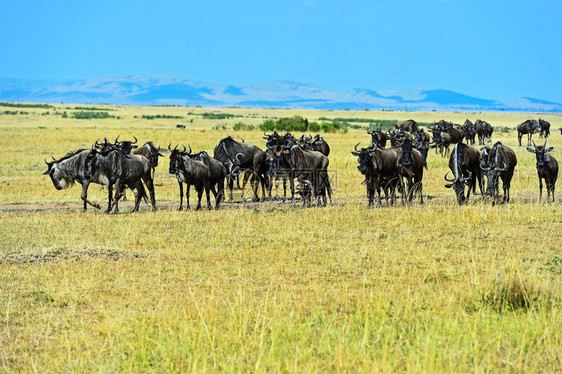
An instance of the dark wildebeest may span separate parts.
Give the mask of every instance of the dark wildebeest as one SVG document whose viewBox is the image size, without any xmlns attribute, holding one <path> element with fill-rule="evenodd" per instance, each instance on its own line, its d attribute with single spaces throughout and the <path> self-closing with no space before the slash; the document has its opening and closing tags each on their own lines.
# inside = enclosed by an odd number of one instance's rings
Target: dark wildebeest
<svg viewBox="0 0 562 374">
<path fill-rule="evenodd" d="M 551 126 L 549 122 L 540 118 L 539 117 L 540 132 L 539 137 L 544 137 L 546 140 L 550 135 L 550 126 Z"/>
<path fill-rule="evenodd" d="M 86 158 L 90 151 L 90 149 L 80 149 L 74 152 L 70 152 L 60 159 L 47 162 L 45 159 L 48 169 L 42 174 L 49 175 L 55 188 L 59 190 L 70 188 L 76 181 L 82 185 L 92 182 L 99 184 L 105 184 L 98 180 L 86 181 L 85 171 L 84 167 Z M 92 202 L 87 199 L 87 190 L 83 191 L 81 197 L 84 203 L 84 210 L 87 210 L 87 206 L 88 204 L 98 209 L 101 209 L 100 205 Z M 108 205 L 107 210 L 110 210 L 112 199 L 112 186 L 108 186 Z"/>
<path fill-rule="evenodd" d="M 327 193 L 331 204 L 331 187 L 328 172 L 329 160 L 325 155 L 318 151 L 307 151 L 302 149 L 298 144 L 294 145 L 289 141 L 282 146 L 283 150 L 282 155 L 291 170 L 293 178 L 298 178 L 300 184 L 306 186 L 312 186 L 313 192 L 318 204 L 324 206 L 327 204 L 326 193 Z M 311 205 L 310 194 L 303 194 L 303 205 Z"/>
<path fill-rule="evenodd" d="M 370 207 L 374 204 L 375 191 L 378 196 L 378 205 L 381 206 L 381 188 L 383 188 L 387 199 L 390 191 L 390 203 L 393 204 L 395 195 L 396 187 L 400 179 L 400 171 L 398 167 L 397 168 L 399 148 L 381 149 L 374 144 L 369 148 L 357 148 L 360 143 L 355 145 L 352 155 L 357 156 L 359 164 L 357 168 L 365 177 L 367 192 L 368 203 Z"/>
<path fill-rule="evenodd" d="M 491 152 L 491 148 L 487 146 L 480 148 L 480 159 L 481 161 L 480 166 L 484 166 L 485 168 L 489 168 L 488 160 L 490 152 Z M 486 188 L 485 181 L 483 177 L 482 182 L 482 187 L 484 191 Z"/>
<path fill-rule="evenodd" d="M 269 166 L 268 175 L 270 178 L 270 182 L 268 190 L 268 195 L 271 200 L 271 194 L 272 188 L 276 181 L 281 179 L 283 184 L 283 202 L 286 202 L 286 191 L 287 181 L 289 181 L 291 194 L 291 201 L 294 201 L 295 188 L 293 172 L 288 162 L 284 156 L 283 158 L 283 150 L 282 146 L 276 145 L 266 144 L 268 149 L 266 153 L 269 159 Z M 289 140 L 287 144 L 289 144 Z"/>
<path fill-rule="evenodd" d="M 510 185 L 511 181 L 517 161 L 516 155 L 512 149 L 501 144 L 501 142 L 496 142 L 489 152 L 487 162 L 485 163 L 481 162 L 480 167 L 487 177 L 487 181 L 486 196 L 490 196 L 493 200 L 493 204 L 495 204 L 498 198 L 499 190 L 499 179 L 501 178 L 503 185 L 504 196 L 503 197 L 503 202 L 509 202 L 510 198 Z"/>
<path fill-rule="evenodd" d="M 467 144 L 472 145 L 474 145 L 475 141 L 476 134 L 477 134 L 474 124 L 468 119 L 466 119 L 464 124 L 462 127 Z"/>
<path fill-rule="evenodd" d="M 423 204 L 423 186 L 422 182 L 424 165 L 425 161 L 423 156 L 418 150 L 413 148 L 412 140 L 408 139 L 405 139 L 400 148 L 398 155 L 398 161 L 397 165 L 400 170 L 400 183 L 402 188 L 403 194 L 408 196 L 408 201 L 412 201 L 416 193 L 419 193 L 420 199 L 420 203 Z M 406 180 L 406 186 L 404 186 L 403 179 L 404 177 Z"/>
<path fill-rule="evenodd" d="M 411 119 L 407 120 L 397 121 L 396 125 L 395 126 L 396 129 L 401 129 L 410 133 L 418 132 L 419 128 L 418 129 L 418 125 L 415 120 Z"/>
<path fill-rule="evenodd" d="M 519 146 L 521 146 L 521 140 L 523 135 L 526 134 L 528 135 L 528 142 L 527 146 L 531 146 L 532 135 L 537 132 L 540 131 L 540 125 L 538 121 L 533 119 L 530 119 L 525 121 L 517 126 Z"/>
<path fill-rule="evenodd" d="M 158 165 L 158 158 L 164 156 L 160 152 L 160 147 L 156 148 L 152 142 L 147 142 L 141 147 L 134 150 L 133 154 L 138 155 L 142 155 L 146 157 L 151 163 L 152 171 L 154 176 L 155 169 Z M 126 154 L 125 152 L 122 153 Z"/>
<path fill-rule="evenodd" d="M 302 149 L 309 151 L 317 151 L 321 153 L 327 157 L 327 155 L 328 157 L 330 152 L 330 148 L 328 144 L 323 137 L 319 134 L 317 134 L 314 138 L 306 142 L 306 146 Z"/>
<path fill-rule="evenodd" d="M 169 173 L 175 175 L 178 181 L 180 196 L 180 202 L 179 211 L 183 210 L 183 183 L 187 184 L 185 193 L 186 201 L 186 210 L 190 209 L 189 199 L 190 191 L 190 187 L 194 186 L 198 194 L 198 203 L 195 210 L 201 209 L 201 201 L 204 190 L 206 194 L 207 203 L 207 207 L 210 211 L 212 208 L 210 201 L 211 179 L 211 174 L 206 164 L 202 161 L 190 158 L 191 148 L 189 153 L 185 152 L 185 146 L 183 151 L 178 150 L 176 146 L 172 151 L 169 146 L 171 152 L 170 156 Z M 214 192 L 217 210 L 220 202 L 220 195 L 218 199 L 216 191 Z M 226 174 L 226 167 L 223 172 Z"/>
<path fill-rule="evenodd" d="M 118 201 L 123 195 L 124 186 L 127 186 L 133 190 L 135 194 L 135 206 L 132 212 L 138 211 L 141 198 L 145 198 L 146 194 L 142 183 L 143 181 L 149 191 L 153 211 L 156 211 L 154 187 L 152 176 L 152 162 L 142 155 L 124 155 L 120 149 L 112 149 L 106 152 L 100 152 L 96 149 L 91 149 L 85 160 L 84 173 L 87 179 L 97 180 L 101 181 L 105 185 L 115 185 L 115 196 L 111 205 L 107 212 L 110 212 L 115 206 L 115 213 L 118 213 Z M 87 192 L 88 184 L 84 182 L 83 187 L 83 195 Z"/>
<path fill-rule="evenodd" d="M 536 155 L 536 165 L 539 181 L 539 188 L 540 192 L 539 199 L 542 199 L 542 191 L 543 187 L 542 182 L 544 178 L 547 190 L 547 201 L 552 192 L 552 201 L 555 201 L 554 193 L 559 169 L 557 160 L 553 157 L 554 156 L 547 154 L 553 150 L 553 147 L 546 148 L 546 140 L 543 146 L 536 146 L 533 140 L 534 149 L 530 147 L 526 147 L 528 151 Z"/>
<path fill-rule="evenodd" d="M 459 142 L 454 147 L 449 160 L 449 168 L 453 173 L 454 179 L 447 179 L 448 171 L 444 178 L 446 181 L 452 183 L 444 185 L 447 189 L 453 187 L 456 194 L 458 204 L 461 205 L 469 201 L 471 189 L 476 194 L 476 182 L 477 180 L 482 194 L 482 180 L 480 170 L 480 153 L 474 148 Z M 466 200 L 464 194 L 464 187 L 465 183 L 468 187 Z"/>
<path fill-rule="evenodd" d="M 389 131 L 390 144 L 391 142 L 391 147 L 400 147 L 402 143 L 405 139 L 412 139 L 412 135 L 404 130 L 400 128 L 401 129 L 396 129 L 390 132 Z"/>
<path fill-rule="evenodd" d="M 371 131 L 367 131 L 367 133 L 371 135 L 373 144 L 375 144 L 380 148 L 385 148 L 386 144 L 389 139 L 389 138 L 388 134 L 382 131 L 381 128 L 376 129 Z"/>
<path fill-rule="evenodd" d="M 230 191 L 230 200 L 232 201 L 233 178 L 237 176 L 241 170 L 247 170 L 251 172 L 245 174 L 242 189 L 242 199 L 244 199 L 244 190 L 248 177 L 252 174 L 262 186 L 262 196 L 265 200 L 265 188 L 267 168 L 267 157 L 266 153 L 256 146 L 250 144 L 237 142 L 232 137 L 228 136 L 220 141 L 214 150 L 214 158 L 221 162 L 225 167 L 230 177 L 228 182 Z M 257 194 L 258 186 L 257 182 L 254 187 L 254 201 L 260 201 Z"/>
</svg>

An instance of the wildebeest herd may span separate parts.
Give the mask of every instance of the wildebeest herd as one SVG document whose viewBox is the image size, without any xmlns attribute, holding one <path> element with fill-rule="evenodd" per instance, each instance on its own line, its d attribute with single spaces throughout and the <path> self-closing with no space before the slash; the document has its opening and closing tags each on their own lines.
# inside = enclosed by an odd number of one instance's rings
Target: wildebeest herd
<svg viewBox="0 0 562 374">
<path fill-rule="evenodd" d="M 445 187 L 454 189 L 459 206 L 466 203 L 478 187 L 482 197 L 495 203 L 499 201 L 499 179 L 503 186 L 502 202 L 509 202 L 511 181 L 517 162 L 515 151 L 499 142 L 479 149 L 472 147 L 477 136 L 480 146 L 492 141 L 493 127 L 486 121 L 478 120 L 473 123 L 468 118 L 462 126 L 443 120 L 437 121 L 427 130 L 420 127 L 414 120 L 398 121 L 393 131 L 372 130 L 370 146 L 361 149 L 358 142 L 351 153 L 358 158 L 358 170 L 365 178 L 369 206 L 374 205 L 376 194 L 378 206 L 382 205 L 382 192 L 387 205 L 394 205 L 398 191 L 403 204 L 412 203 L 417 195 L 423 205 L 423 176 L 429 150 L 434 149 L 443 156 L 449 155 L 449 171 L 444 177 L 447 183 Z M 179 210 L 184 209 L 183 199 L 185 186 L 186 209 L 190 209 L 189 196 L 191 185 L 197 190 L 198 198 L 196 210 L 200 209 L 203 191 L 206 195 L 207 208 L 211 210 L 210 191 L 214 196 L 216 210 L 225 199 L 225 188 L 229 188 L 229 200 L 233 201 L 234 183 L 239 184 L 239 176 L 243 175 L 241 197 L 243 202 L 245 188 L 249 179 L 255 201 L 271 199 L 273 184 L 283 183 L 283 201 L 287 201 L 287 183 L 290 187 L 291 201 L 295 201 L 295 194 L 299 194 L 304 206 L 310 206 L 315 202 L 320 207 L 332 202 L 332 187 L 328 170 L 330 147 L 321 135 L 296 137 L 289 133 L 282 135 L 274 132 L 264 135 L 265 149 L 237 140 L 229 136 L 219 141 L 212 157 L 205 151 L 194 153 L 190 147 L 168 144 L 169 158 L 169 173 L 176 176 L 179 185 L 180 201 Z M 88 205 L 101 209 L 99 205 L 90 201 L 87 194 L 90 183 L 108 186 L 108 202 L 106 212 L 118 212 L 118 201 L 125 196 L 125 187 L 132 189 L 135 197 L 133 212 L 138 210 L 141 200 L 150 201 L 152 210 L 156 210 L 154 183 L 155 169 L 162 154 L 161 149 L 149 141 L 139 148 L 137 139 L 120 141 L 118 136 L 114 141 L 97 141 L 88 149 L 79 149 L 46 163 L 48 168 L 43 174 L 49 175 L 57 191 L 67 188 L 77 182 L 82 185 L 82 198 L 85 211 Z M 554 148 L 546 148 L 546 140 L 550 134 L 550 125 L 546 120 L 526 120 L 517 127 L 519 144 L 523 134 L 528 134 L 528 151 L 535 154 L 541 199 L 544 178 L 547 190 L 547 200 L 551 195 L 553 202 L 559 164 L 550 153 Z M 544 144 L 537 146 L 531 138 L 537 131 L 545 140 Z"/>
</svg>

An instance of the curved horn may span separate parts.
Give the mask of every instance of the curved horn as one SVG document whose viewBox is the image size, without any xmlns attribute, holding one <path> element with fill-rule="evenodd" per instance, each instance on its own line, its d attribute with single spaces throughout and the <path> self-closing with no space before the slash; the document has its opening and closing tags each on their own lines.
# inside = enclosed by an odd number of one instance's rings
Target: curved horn
<svg viewBox="0 0 562 374">
<path fill-rule="evenodd" d="M 245 143 L 244 139 L 240 137 L 240 138 L 243 144 L 244 143 Z"/>
<path fill-rule="evenodd" d="M 100 146 L 99 142 L 100 138 L 98 138 L 95 143 L 95 146 Z"/>
<path fill-rule="evenodd" d="M 354 149 L 356 152 L 360 152 L 361 151 L 357 149 L 357 148 L 360 143 L 357 143 L 354 148 Z"/>
<path fill-rule="evenodd" d="M 168 146 L 168 150 L 171 151 L 171 142 Z"/>
<path fill-rule="evenodd" d="M 186 148 L 184 144 L 182 144 L 183 150 L 184 153 L 186 150 Z"/>
<path fill-rule="evenodd" d="M 120 136 L 119 134 L 117 138 L 115 138 L 114 143 L 116 144 L 120 143 L 118 141 L 118 139 Z"/>
<path fill-rule="evenodd" d="M 50 165 L 49 164 L 46 160 L 46 157 L 44 160 L 44 161 L 46 165 Z"/>
<path fill-rule="evenodd" d="M 486 167 L 485 168 L 484 162 L 481 162 L 480 165 L 480 169 L 484 171 L 487 171 L 491 169 Z"/>
<path fill-rule="evenodd" d="M 238 162 L 242 161 L 239 159 L 244 157 L 244 154 L 240 153 L 237 153 L 235 156 L 235 157 Z"/>
<path fill-rule="evenodd" d="M 502 168 L 497 168 L 498 171 L 503 171 L 507 170 L 507 166 L 505 162 L 502 162 L 503 166 Z"/>
<path fill-rule="evenodd" d="M 133 142 L 131 142 L 131 144 L 135 144 L 139 141 L 138 140 L 133 134 L 133 138 L 136 140 Z"/>
<path fill-rule="evenodd" d="M 468 171 L 469 175 L 468 177 L 462 177 L 458 180 L 461 182 L 464 182 L 470 179 L 471 179 L 472 175 L 472 172 L 470 171 Z"/>
<path fill-rule="evenodd" d="M 188 144 L 189 148 L 189 152 L 186 154 L 191 155 L 192 151 L 192 149 L 190 145 L 191 144 Z M 184 148 L 185 150 L 185 145 Z"/>
<path fill-rule="evenodd" d="M 449 173 L 448 171 L 447 173 L 444 177 L 445 181 L 450 182 L 455 182 L 455 179 L 448 179 L 447 176 Z"/>
<path fill-rule="evenodd" d="M 532 141 L 533 145 L 536 150 L 536 145 L 533 139 Z"/>
</svg>

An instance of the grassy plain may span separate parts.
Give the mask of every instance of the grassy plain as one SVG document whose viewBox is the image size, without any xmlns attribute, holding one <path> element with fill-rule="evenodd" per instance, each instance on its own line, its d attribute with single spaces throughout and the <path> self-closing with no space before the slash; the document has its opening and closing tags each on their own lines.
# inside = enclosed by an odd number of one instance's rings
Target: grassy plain
<svg viewBox="0 0 562 374">
<path fill-rule="evenodd" d="M 107 106 L 118 119 L 80 120 L 53 115 L 53 109 L 17 108 L 28 114 L 0 115 L 0 350 L 0 371 L 72 372 L 253 371 L 476 372 L 562 372 L 561 255 L 562 212 L 559 191 L 556 204 L 539 202 L 534 156 L 517 145 L 514 131 L 493 136 L 515 150 L 519 159 L 512 186 L 512 203 L 493 207 L 476 199 L 467 206 L 457 207 L 453 192 L 443 187 L 448 160 L 430 152 L 423 190 L 430 198 L 425 206 L 366 208 L 365 188 L 350 151 L 357 142 L 369 143 L 364 129 L 325 135 L 332 148 L 329 167 L 336 172 L 334 206 L 306 209 L 286 203 L 227 204 L 219 211 L 177 212 L 177 182 L 167 174 L 167 159 L 156 170 L 156 199 L 160 210 L 152 214 L 144 204 L 138 214 L 103 215 L 96 210 L 80 213 L 79 186 L 57 192 L 45 175 L 43 158 L 90 146 L 97 138 L 135 135 L 141 143 L 151 140 L 160 145 L 182 143 L 212 152 L 215 144 L 227 134 L 244 138 L 246 142 L 263 145 L 262 132 L 232 132 L 234 122 L 259 124 L 266 118 L 300 115 L 310 119 L 327 118 L 415 119 L 424 123 L 443 118 L 459 123 L 480 118 L 498 126 L 514 128 L 519 122 L 539 115 L 515 113 L 426 113 L 274 110 L 233 108 L 203 110 L 243 115 L 229 120 L 208 120 L 188 113 L 204 113 L 202 108 Z M 551 140 L 555 156 L 562 162 L 561 116 L 543 115 L 553 126 Z M 89 194 L 97 202 L 105 202 L 106 192 L 93 185 Z M 139 119 L 143 115 L 181 115 L 182 119 Z M 55 111 L 72 113 L 74 105 L 59 104 Z M 225 123 L 228 130 L 213 130 Z M 188 126 L 185 130 L 174 127 L 179 123 Z"/>
</svg>

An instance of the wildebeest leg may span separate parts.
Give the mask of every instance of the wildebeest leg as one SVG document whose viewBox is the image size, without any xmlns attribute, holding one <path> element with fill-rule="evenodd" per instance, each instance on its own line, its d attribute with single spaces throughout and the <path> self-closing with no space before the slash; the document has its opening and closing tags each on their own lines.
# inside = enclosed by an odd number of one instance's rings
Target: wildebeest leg
<svg viewBox="0 0 562 374">
<path fill-rule="evenodd" d="M 253 173 L 249 173 L 247 169 L 244 174 L 244 177 L 242 186 L 241 191 L 242 189 L 241 196 L 242 201 L 244 201 L 245 198 L 244 197 L 245 187 L 247 183 L 248 179 L 252 174 Z"/>
<path fill-rule="evenodd" d="M 109 184 L 108 187 L 108 200 L 107 211 L 109 211 L 111 206 L 111 203 L 113 195 L 113 185 Z"/>
<path fill-rule="evenodd" d="M 152 211 L 156 211 L 155 198 L 155 191 L 153 181 L 150 175 L 142 178 L 144 181 L 149 191 L 152 208 Z"/>
<path fill-rule="evenodd" d="M 201 185 L 197 186 L 195 188 L 197 192 L 198 200 L 198 201 L 195 211 L 196 209 L 196 211 L 201 209 L 201 201 L 203 193 L 203 186 Z"/>
<path fill-rule="evenodd" d="M 90 182 L 91 184 L 90 180 L 85 180 L 82 185 L 82 191 L 81 198 L 84 202 L 84 211 L 87 210 L 87 204 L 92 205 L 90 206 L 94 207 L 98 209 L 101 209 L 100 205 L 95 203 L 93 203 L 87 199 L 87 192 Z"/>
<path fill-rule="evenodd" d="M 539 197 L 539 201 L 543 200 L 542 199 L 542 190 L 543 188 L 542 179 L 539 173 L 539 192 L 540 190 Z M 547 201 L 548 199 L 548 191 L 547 192 Z M 548 185 L 547 184 L 547 188 L 548 190 Z M 545 181 L 546 183 L 546 180 Z"/>
<path fill-rule="evenodd" d="M 212 210 L 212 206 L 210 202 L 210 187 L 208 186 L 206 186 L 204 187 L 207 201 L 207 208 L 208 210 Z"/>
<path fill-rule="evenodd" d="M 134 208 L 132 209 L 131 213 L 136 212 L 139 210 L 141 200 L 145 195 L 145 191 L 141 181 L 139 181 L 133 185 L 129 185 L 129 188 L 133 191 L 135 198 Z"/>
<path fill-rule="evenodd" d="M 183 207 L 183 183 L 179 180 L 178 180 L 180 196 L 180 205 L 178 211 L 182 211 Z"/>
<path fill-rule="evenodd" d="M 230 192 L 230 197 L 229 201 L 232 202 L 233 200 L 233 196 L 234 180 L 232 176 L 230 175 L 228 178 L 228 184 Z"/>
<path fill-rule="evenodd" d="M 109 213 L 113 208 L 115 208 L 114 213 L 117 214 L 118 212 L 118 202 L 121 197 L 122 197 L 122 193 L 123 185 L 122 185 L 120 180 L 117 180 L 115 184 L 115 195 L 111 206 L 110 209 L 105 212 L 105 213 Z"/>
<path fill-rule="evenodd" d="M 186 181 L 186 190 L 185 194 L 186 200 L 186 211 L 189 210 L 190 210 L 189 196 L 190 192 L 190 187 L 191 187 L 190 183 L 187 183 Z"/>
</svg>

